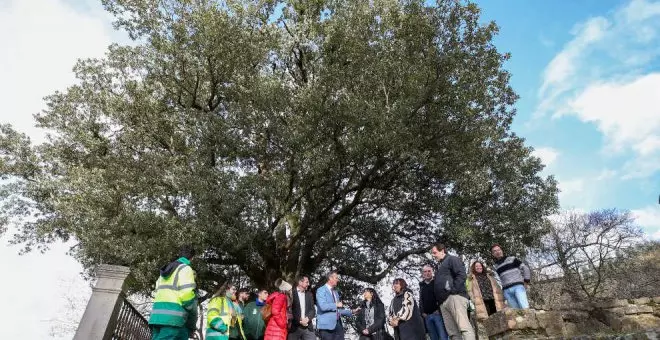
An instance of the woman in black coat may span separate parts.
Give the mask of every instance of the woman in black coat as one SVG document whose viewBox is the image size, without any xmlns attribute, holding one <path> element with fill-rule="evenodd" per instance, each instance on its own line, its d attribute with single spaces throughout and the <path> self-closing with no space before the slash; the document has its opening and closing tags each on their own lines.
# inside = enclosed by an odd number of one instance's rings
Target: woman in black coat
<svg viewBox="0 0 660 340">
<path fill-rule="evenodd" d="M 358 331 L 360 340 L 385 340 L 385 308 L 376 291 L 371 288 L 366 288 L 363 293 L 364 300 L 362 302 L 356 320 L 357 331 Z"/>
<path fill-rule="evenodd" d="M 423 320 L 417 304 L 413 296 L 413 292 L 409 289 L 405 280 L 401 278 L 396 278 L 393 283 L 393 288 L 395 296 L 390 305 L 388 321 L 390 325 L 394 328 L 396 340 L 425 340 L 426 338 L 424 321 Z"/>
</svg>

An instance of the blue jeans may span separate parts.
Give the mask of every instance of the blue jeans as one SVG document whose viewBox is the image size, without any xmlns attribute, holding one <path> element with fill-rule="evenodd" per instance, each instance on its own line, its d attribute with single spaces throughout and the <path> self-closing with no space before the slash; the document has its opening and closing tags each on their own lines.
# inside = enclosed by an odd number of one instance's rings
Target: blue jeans
<svg viewBox="0 0 660 340">
<path fill-rule="evenodd" d="M 519 309 L 529 309 L 529 304 L 526 292 L 524 285 L 520 284 L 504 289 L 503 293 L 506 300 L 510 308 Z"/>
<path fill-rule="evenodd" d="M 425 320 L 426 328 L 431 340 L 448 340 L 449 337 L 445 328 L 443 320 L 442 315 L 438 313 L 433 313 L 435 314 L 430 314 L 426 316 Z"/>
</svg>

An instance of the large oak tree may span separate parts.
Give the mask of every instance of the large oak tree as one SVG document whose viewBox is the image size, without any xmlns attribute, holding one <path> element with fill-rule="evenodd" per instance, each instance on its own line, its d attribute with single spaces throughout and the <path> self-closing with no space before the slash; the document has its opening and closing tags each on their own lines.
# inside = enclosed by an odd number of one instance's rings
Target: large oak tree
<svg viewBox="0 0 660 340">
<path fill-rule="evenodd" d="M 74 68 L 79 82 L 46 98 L 47 108 L 36 116 L 38 125 L 51 133 L 47 142 L 37 146 L 7 125 L 0 133 L 1 169 L 4 181 L 2 220 L 20 230 L 14 240 L 30 249 L 58 240 L 76 239 L 73 253 L 88 269 L 99 263 L 123 264 L 133 268 L 132 290 L 146 292 L 152 287 L 158 267 L 172 258 L 180 245 L 192 243 L 203 255 L 196 265 L 203 289 L 237 271 L 261 286 L 277 277 L 319 272 L 331 267 L 354 279 L 373 283 L 386 276 L 402 260 L 424 252 L 439 238 L 458 251 L 472 253 L 486 250 L 494 240 L 515 251 L 537 242 L 547 226 L 545 216 L 557 209 L 556 182 L 539 174 L 543 167 L 522 139 L 510 131 L 517 96 L 509 85 L 510 74 L 502 67 L 509 55 L 498 52 L 492 41 L 497 25 L 480 22 L 478 6 L 460 1 L 382 0 L 360 1 L 320 0 L 103 0 L 106 9 L 116 17 L 116 27 L 126 30 L 135 41 L 131 46 L 111 45 L 105 58 L 80 60 Z"/>
</svg>

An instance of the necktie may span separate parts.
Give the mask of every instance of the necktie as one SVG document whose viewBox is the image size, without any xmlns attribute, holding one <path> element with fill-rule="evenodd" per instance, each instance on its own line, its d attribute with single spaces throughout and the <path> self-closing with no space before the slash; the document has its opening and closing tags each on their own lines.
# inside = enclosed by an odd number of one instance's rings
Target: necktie
<svg viewBox="0 0 660 340">
<path fill-rule="evenodd" d="M 335 295 L 335 291 L 336 290 L 332 289 L 330 290 L 333 298 L 333 302 L 336 304 L 337 303 L 337 299 Z M 336 317 L 338 321 L 340 318 L 339 310 L 337 308 L 336 311 Z"/>
</svg>

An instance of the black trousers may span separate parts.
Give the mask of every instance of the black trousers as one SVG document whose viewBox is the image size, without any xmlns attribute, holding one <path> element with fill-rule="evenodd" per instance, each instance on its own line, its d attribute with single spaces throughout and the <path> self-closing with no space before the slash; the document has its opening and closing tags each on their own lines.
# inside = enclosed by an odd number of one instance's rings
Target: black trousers
<svg viewBox="0 0 660 340">
<path fill-rule="evenodd" d="M 488 314 L 489 316 L 497 312 L 495 300 L 493 299 L 489 299 L 487 300 L 483 300 L 484 303 Z"/>
<path fill-rule="evenodd" d="M 316 333 L 311 330 L 307 328 L 295 328 L 294 330 L 290 330 L 287 337 L 287 340 L 316 340 Z"/>
<path fill-rule="evenodd" d="M 336 326 L 334 330 L 327 330 L 321 329 L 320 332 L 320 339 L 323 340 L 344 340 L 344 330 L 341 322 L 338 319 Z"/>
</svg>

